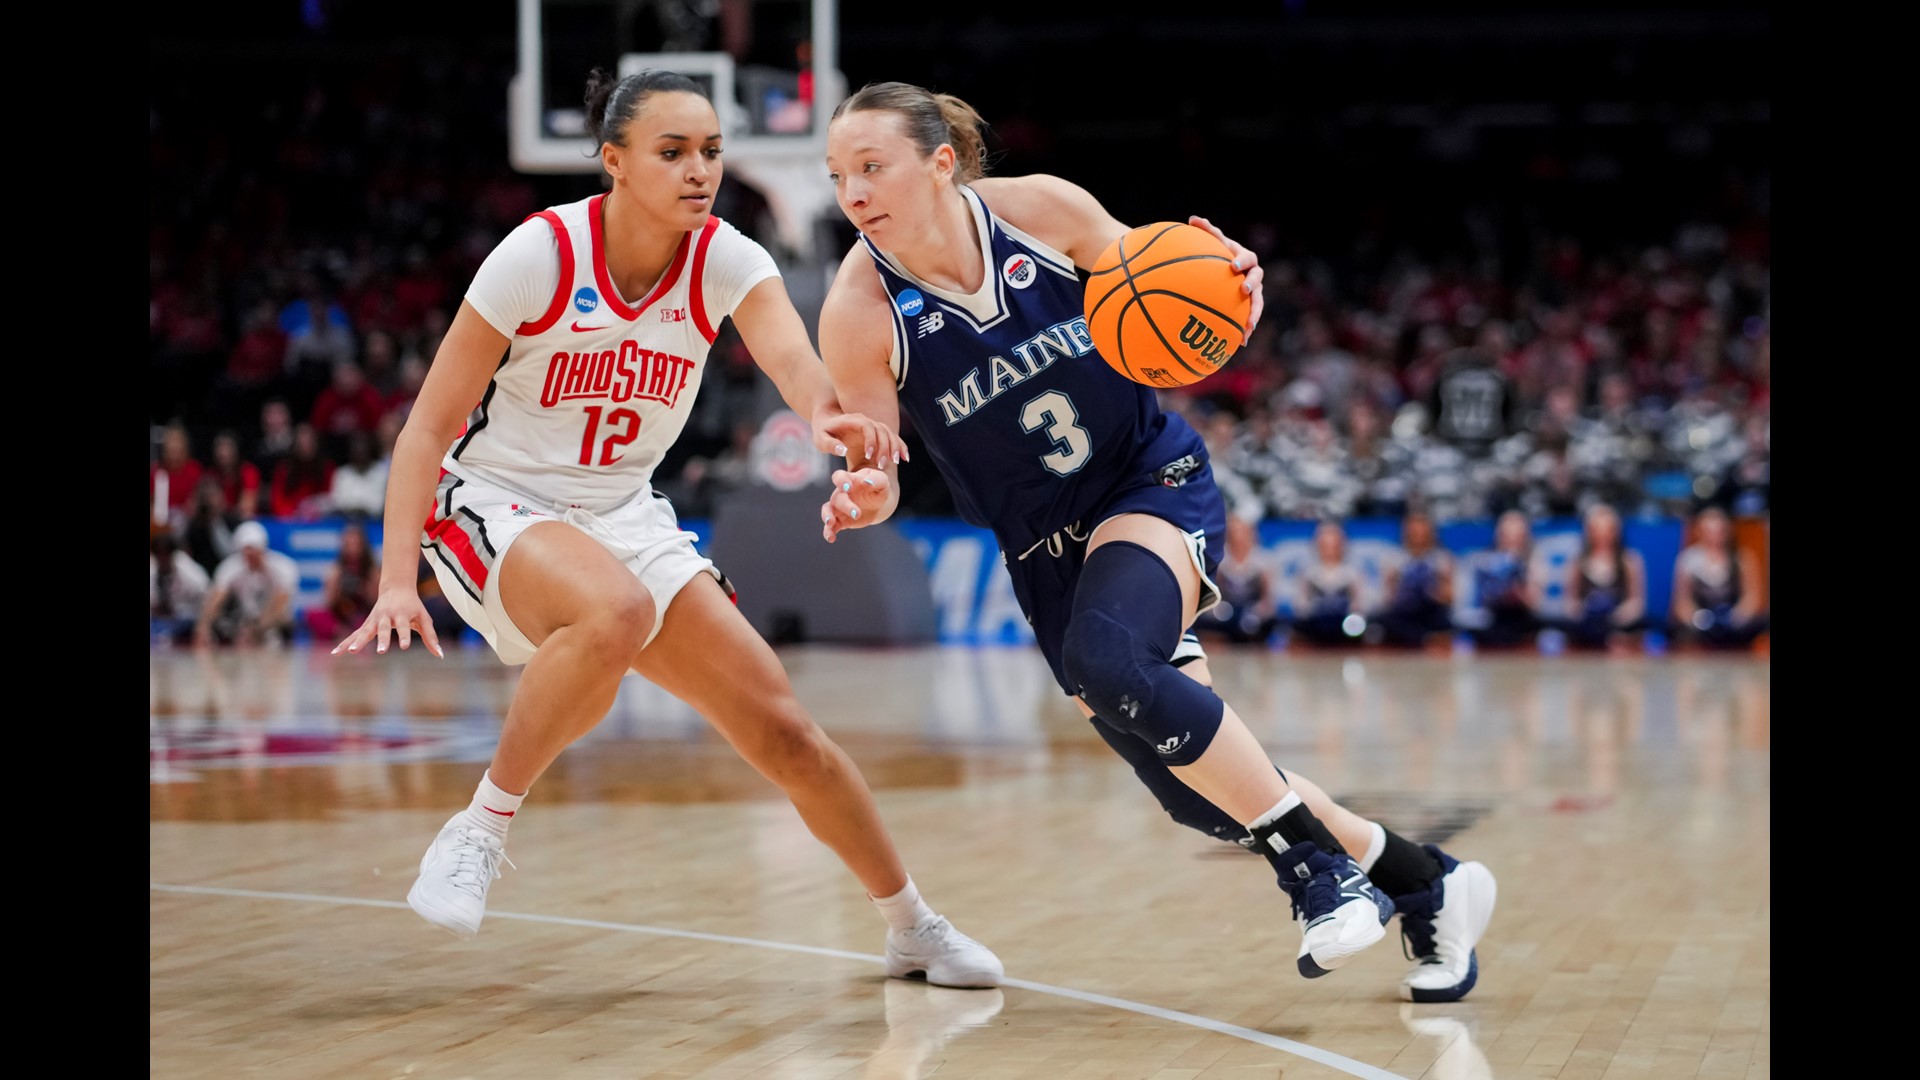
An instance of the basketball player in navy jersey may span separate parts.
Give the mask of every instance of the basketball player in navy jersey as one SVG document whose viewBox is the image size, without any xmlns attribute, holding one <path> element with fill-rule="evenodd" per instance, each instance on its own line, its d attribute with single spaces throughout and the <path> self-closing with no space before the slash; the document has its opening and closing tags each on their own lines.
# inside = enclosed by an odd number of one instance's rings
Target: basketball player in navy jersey
<svg viewBox="0 0 1920 1080">
<path fill-rule="evenodd" d="M 1303 930 L 1297 966 L 1306 977 L 1321 976 L 1380 939 L 1397 906 L 1419 962 L 1401 985 L 1414 1001 L 1457 1000 L 1478 977 L 1474 947 L 1492 913 L 1496 884 L 1487 869 L 1411 843 L 1344 809 L 1303 777 L 1278 771 L 1236 713 L 1215 695 L 1190 624 L 1219 598 L 1210 574 L 1219 563 L 1226 516 L 1202 440 L 1181 417 L 1161 411 L 1152 389 L 1124 379 L 1095 354 L 1083 314 L 1083 269 L 1127 229 L 1084 190 L 1053 176 L 984 179 L 981 119 L 965 102 L 904 83 L 866 86 L 839 105 L 829 128 L 827 164 L 840 207 L 862 235 L 842 264 L 819 318 L 822 351 L 843 407 L 892 426 L 906 409 L 967 521 L 994 531 L 1024 612 L 1059 683 L 1175 819 L 1219 839 L 1244 841 L 1271 861 Z M 855 452 L 822 510 L 824 536 L 885 520 L 897 506 L 897 460 L 869 460 Z M 1253 299 L 1249 331 L 1262 310 L 1256 258 L 1199 217 L 1193 220 L 1225 241 Z"/>
</svg>

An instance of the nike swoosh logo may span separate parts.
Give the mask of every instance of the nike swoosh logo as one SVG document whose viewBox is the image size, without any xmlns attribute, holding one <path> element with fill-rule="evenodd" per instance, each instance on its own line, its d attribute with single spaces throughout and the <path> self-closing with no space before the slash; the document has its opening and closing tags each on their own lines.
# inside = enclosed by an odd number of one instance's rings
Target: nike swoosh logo
<svg viewBox="0 0 1920 1080">
<path fill-rule="evenodd" d="M 571 325 L 572 331 L 580 333 L 606 329 L 610 324 L 599 326 L 583 326 L 577 321 Z"/>
</svg>

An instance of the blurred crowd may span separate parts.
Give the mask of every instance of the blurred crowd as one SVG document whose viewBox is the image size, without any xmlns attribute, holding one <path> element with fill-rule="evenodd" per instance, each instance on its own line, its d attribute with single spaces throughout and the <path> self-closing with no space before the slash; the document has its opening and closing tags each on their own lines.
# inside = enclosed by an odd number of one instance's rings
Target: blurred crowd
<svg viewBox="0 0 1920 1080">
<path fill-rule="evenodd" d="M 1770 253 L 1766 178 L 1729 173 L 1719 198 L 1690 204 L 1631 243 L 1594 238 L 1572 222 L 1527 222 L 1483 243 L 1469 220 L 1455 249 L 1299 252 L 1285 220 L 1219 222 L 1263 257 L 1266 313 L 1252 340 L 1215 377 L 1164 398 L 1202 430 L 1236 519 L 1422 516 L 1433 523 L 1581 516 L 1605 506 L 1620 515 L 1691 514 L 1713 507 L 1735 517 L 1766 516 L 1770 500 Z M 284 572 L 272 559 L 253 559 L 259 519 L 380 518 L 391 449 L 475 268 L 525 214 L 598 190 L 594 176 L 523 177 L 506 166 L 492 61 L 354 57 L 337 79 L 264 82 L 256 95 L 230 95 L 226 73 L 178 71 L 150 112 L 150 523 L 157 613 L 204 576 L 202 592 L 235 607 L 235 558 L 264 581 Z M 746 349 L 728 328 L 715 346 L 692 423 L 655 476 L 685 517 L 707 516 L 719 494 L 749 482 L 750 443 L 770 400 Z M 716 211 L 774 248 L 793 274 L 806 270 L 774 242 L 760 197 L 737 181 L 723 187 Z M 904 512 L 951 512 L 930 469 L 903 477 Z M 193 614 L 180 634 L 238 638 L 263 632 Z M 256 615 L 282 628 L 267 588 Z"/>
<path fill-rule="evenodd" d="M 1486 519 L 1514 509 L 1534 518 L 1574 516 L 1602 503 L 1626 514 L 1683 514 L 1710 504 L 1747 518 L 1767 513 L 1770 495 L 1770 298 L 1766 231 L 1752 224 L 1742 230 L 1688 224 L 1668 247 L 1593 252 L 1570 240 L 1541 245 L 1535 264 L 1510 281 L 1459 262 L 1401 261 L 1359 289 L 1339 290 L 1327 268 L 1283 259 L 1269 264 L 1265 315 L 1251 343 L 1220 372 L 1176 399 L 1204 435 L 1236 512 L 1253 518 L 1396 516 L 1417 505 L 1439 520 Z"/>
<path fill-rule="evenodd" d="M 1672 570 L 1670 603 L 1662 611 L 1649 604 L 1649 569 L 1640 553 L 1625 544 L 1620 513 L 1601 501 L 1583 513 L 1577 554 L 1558 569 L 1535 550 L 1532 522 L 1517 508 L 1498 516 L 1492 548 L 1457 555 L 1441 545 L 1432 515 L 1415 509 L 1402 517 L 1400 543 L 1374 586 L 1349 552 L 1346 529 L 1338 520 L 1323 520 L 1314 531 L 1311 556 L 1287 585 L 1272 551 L 1259 546 L 1253 524 L 1243 517 L 1230 517 L 1225 556 L 1215 576 L 1222 601 L 1197 621 L 1194 630 L 1205 639 L 1250 645 L 1319 648 L 1385 647 L 1637 651 L 1662 652 L 1672 646 L 1746 650 L 1768 631 L 1767 574 L 1754 550 L 1738 543 L 1727 511 L 1710 505 L 1693 515 Z"/>
</svg>

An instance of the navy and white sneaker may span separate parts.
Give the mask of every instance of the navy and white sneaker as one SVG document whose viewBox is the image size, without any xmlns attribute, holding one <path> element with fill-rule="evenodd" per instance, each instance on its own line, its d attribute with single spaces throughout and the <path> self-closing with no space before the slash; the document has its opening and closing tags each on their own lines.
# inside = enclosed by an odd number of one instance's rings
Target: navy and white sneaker
<svg viewBox="0 0 1920 1080">
<path fill-rule="evenodd" d="M 1385 926 L 1395 912 L 1393 900 L 1373 885 L 1349 854 L 1328 855 L 1311 842 L 1301 842 L 1280 854 L 1280 885 L 1290 896 L 1295 919 L 1302 925 L 1302 939 L 1296 966 L 1306 978 L 1318 978 L 1337 968 L 1385 936 Z"/>
<path fill-rule="evenodd" d="M 1402 946 L 1414 965 L 1401 982 L 1401 996 L 1408 1001 L 1422 1003 L 1454 1002 L 1461 999 L 1477 984 L 1477 943 L 1484 934 L 1496 904 L 1497 884 L 1493 874 L 1480 862 L 1460 862 L 1433 845 L 1424 845 L 1441 863 L 1444 874 L 1423 891 L 1392 898 L 1401 915 Z"/>
</svg>

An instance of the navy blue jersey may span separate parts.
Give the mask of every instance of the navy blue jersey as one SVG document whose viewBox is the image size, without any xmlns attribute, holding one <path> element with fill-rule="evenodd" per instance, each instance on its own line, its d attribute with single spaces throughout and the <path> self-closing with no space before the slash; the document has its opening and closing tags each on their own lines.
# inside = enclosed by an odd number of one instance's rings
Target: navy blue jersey
<svg viewBox="0 0 1920 1080">
<path fill-rule="evenodd" d="M 1068 257 L 994 216 L 974 190 L 963 187 L 982 239 L 986 273 L 980 289 L 971 296 L 941 289 L 915 278 L 864 237 L 893 306 L 893 363 L 901 404 L 944 476 L 964 520 L 993 530 L 1005 550 L 1015 555 L 1089 515 L 1115 487 L 1192 454 L 1194 469 L 1205 463 L 1205 445 L 1182 418 L 1161 412 L 1152 389 L 1121 377 L 1096 351 L 1087 330 L 1081 279 Z"/>
</svg>

